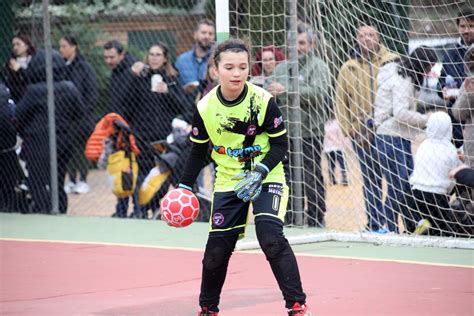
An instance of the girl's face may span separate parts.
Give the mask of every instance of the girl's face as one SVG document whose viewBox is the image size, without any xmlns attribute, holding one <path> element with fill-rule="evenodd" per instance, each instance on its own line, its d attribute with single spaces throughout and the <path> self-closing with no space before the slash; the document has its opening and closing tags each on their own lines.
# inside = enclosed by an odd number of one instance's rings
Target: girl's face
<svg viewBox="0 0 474 316">
<path fill-rule="evenodd" d="M 72 58 L 75 54 L 76 48 L 76 46 L 70 44 L 70 43 L 63 39 L 60 39 L 59 44 L 59 49 L 60 53 L 64 59 L 68 60 Z"/>
<path fill-rule="evenodd" d="M 24 41 L 19 38 L 15 37 L 12 41 L 12 50 L 15 56 L 18 57 L 23 57 L 27 56 L 28 47 Z"/>
<path fill-rule="evenodd" d="M 249 57 L 247 52 L 230 52 L 224 52 L 220 54 L 220 60 L 217 69 L 217 73 L 221 86 L 221 90 L 225 97 L 236 98 L 242 91 L 249 74 Z"/>
<path fill-rule="evenodd" d="M 262 54 L 262 68 L 263 70 L 265 75 L 267 75 L 267 76 L 272 74 L 275 68 L 276 64 L 274 53 L 271 51 L 264 51 Z"/>
<path fill-rule="evenodd" d="M 148 63 L 151 69 L 156 70 L 161 68 L 167 61 L 166 57 L 164 55 L 163 49 L 159 46 L 153 46 L 149 49 L 148 56 Z"/>
</svg>

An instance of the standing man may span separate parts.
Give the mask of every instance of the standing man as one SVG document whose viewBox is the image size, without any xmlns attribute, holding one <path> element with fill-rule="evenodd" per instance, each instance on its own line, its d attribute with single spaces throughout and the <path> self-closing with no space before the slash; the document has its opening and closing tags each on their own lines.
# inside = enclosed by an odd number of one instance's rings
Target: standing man
<svg viewBox="0 0 474 316">
<path fill-rule="evenodd" d="M 297 42 L 299 73 L 298 83 L 300 99 L 302 140 L 304 179 L 304 185 L 308 208 L 307 213 L 307 224 L 311 227 L 325 227 L 324 215 L 326 210 L 324 181 L 321 166 L 321 158 L 324 135 L 324 125 L 328 118 L 328 112 L 326 104 L 330 82 L 328 66 L 315 54 L 316 37 L 313 31 L 303 23 L 299 23 L 297 27 Z M 290 68 L 287 61 L 282 61 L 275 70 L 275 77 L 276 81 L 269 84 L 268 91 L 279 98 L 280 102 L 285 102 L 287 89 L 286 85 L 291 75 L 287 72 Z"/>
<path fill-rule="evenodd" d="M 108 88 L 109 93 L 108 98 L 107 109 L 108 113 L 113 112 L 120 114 L 126 121 L 130 121 L 130 116 L 129 109 L 131 109 L 131 102 L 130 98 L 131 94 L 129 90 L 131 87 L 133 76 L 131 69 L 131 66 L 135 63 L 136 59 L 125 51 L 123 45 L 116 40 L 111 40 L 104 45 L 104 61 L 112 72 Z M 123 218 L 127 217 L 129 198 L 117 198 L 116 211 L 112 216 L 115 217 Z M 139 205 L 138 201 L 134 196 L 134 212 L 130 215 L 134 218 L 143 218 L 143 214 Z"/>
<path fill-rule="evenodd" d="M 466 76 L 464 64 L 464 57 L 470 45 L 474 43 L 474 11 L 471 7 L 463 10 L 458 14 L 457 21 L 458 30 L 461 40 L 452 48 L 447 51 L 443 59 L 443 67 L 439 81 L 442 96 L 448 103 L 448 112 L 453 122 L 453 136 L 455 147 L 460 148 L 463 144 L 463 134 L 461 122 L 457 121 L 453 116 L 451 112 L 451 108 L 456 100 L 458 90 L 461 86 Z"/>
<path fill-rule="evenodd" d="M 357 28 L 357 46 L 352 57 L 342 65 L 338 76 L 336 88 L 336 115 L 345 136 L 351 138 L 354 149 L 357 154 L 363 179 L 363 189 L 366 212 L 368 219 L 367 229 L 372 232 L 383 233 L 387 232 L 383 227 L 386 221 L 383 217 L 382 194 L 382 176 L 377 157 L 377 152 L 374 146 L 374 135 L 372 130 L 373 104 L 377 88 L 377 76 L 379 67 L 399 57 L 395 53 L 391 52 L 380 43 L 379 33 L 375 27 L 364 23 Z"/>
<path fill-rule="evenodd" d="M 179 79 L 181 84 L 187 93 L 195 96 L 198 92 L 196 88 L 199 86 L 200 81 L 205 80 L 207 68 L 207 63 L 212 51 L 212 46 L 215 40 L 215 25 L 210 19 L 203 19 L 198 22 L 194 32 L 194 39 L 195 43 L 192 48 L 192 49 L 178 56 L 175 66 L 179 73 Z"/>
</svg>

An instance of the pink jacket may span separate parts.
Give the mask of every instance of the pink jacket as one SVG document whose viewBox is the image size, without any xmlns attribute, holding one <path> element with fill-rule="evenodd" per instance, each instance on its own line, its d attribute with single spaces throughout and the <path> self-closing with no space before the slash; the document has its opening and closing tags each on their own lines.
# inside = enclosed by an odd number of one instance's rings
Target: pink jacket
<svg viewBox="0 0 474 316">
<path fill-rule="evenodd" d="M 345 145 L 345 138 L 337 120 L 333 119 L 334 120 L 327 121 L 325 125 L 325 134 L 323 148 L 323 152 L 327 153 L 333 151 L 344 151 Z"/>
</svg>

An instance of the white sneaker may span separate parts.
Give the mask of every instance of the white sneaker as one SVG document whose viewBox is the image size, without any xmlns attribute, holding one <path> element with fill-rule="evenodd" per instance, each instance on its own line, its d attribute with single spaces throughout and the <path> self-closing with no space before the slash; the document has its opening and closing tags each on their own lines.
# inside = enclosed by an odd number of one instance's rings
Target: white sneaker
<svg viewBox="0 0 474 316">
<path fill-rule="evenodd" d="M 71 182 L 67 182 L 64 186 L 64 190 L 66 194 L 69 194 L 73 192 L 75 187 L 75 183 Z"/>
<path fill-rule="evenodd" d="M 89 192 L 90 192 L 90 188 L 88 184 L 86 182 L 80 181 L 74 187 L 74 192 L 78 194 L 85 194 Z"/>
</svg>

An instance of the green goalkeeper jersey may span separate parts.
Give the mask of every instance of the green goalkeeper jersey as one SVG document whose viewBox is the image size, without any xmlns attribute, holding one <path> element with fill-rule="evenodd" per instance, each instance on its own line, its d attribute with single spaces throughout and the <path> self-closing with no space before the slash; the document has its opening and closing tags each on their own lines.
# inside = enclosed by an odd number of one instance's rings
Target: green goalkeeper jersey
<svg viewBox="0 0 474 316">
<path fill-rule="evenodd" d="M 210 91 L 197 105 L 198 111 L 195 115 L 190 140 L 197 143 L 212 142 L 212 157 L 217 165 L 214 189 L 217 192 L 231 191 L 240 180 L 232 178 L 243 172 L 250 170 L 265 157 L 270 148 L 269 138 L 284 135 L 286 131 L 282 115 L 272 95 L 265 90 L 253 84 L 247 82 L 242 93 L 236 100 L 229 102 L 223 98 L 219 86 Z M 264 181 L 264 183 L 270 182 L 285 183 L 284 165 L 280 162 L 276 167 L 272 169 Z"/>
</svg>

